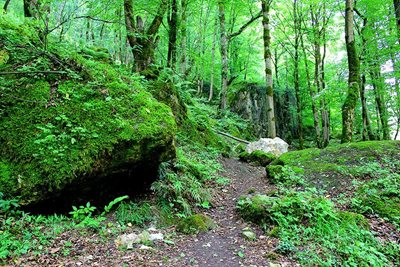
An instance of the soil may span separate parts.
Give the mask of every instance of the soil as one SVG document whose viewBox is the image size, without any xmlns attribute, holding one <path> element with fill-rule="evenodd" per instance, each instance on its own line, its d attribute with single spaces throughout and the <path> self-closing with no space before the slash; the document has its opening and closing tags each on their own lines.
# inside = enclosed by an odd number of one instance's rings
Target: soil
<svg viewBox="0 0 400 267">
<path fill-rule="evenodd" d="M 38 255 L 28 255 L 14 261 L 10 266 L 122 266 L 146 267 L 151 266 L 180 267 L 184 266 L 213 267 L 233 267 L 246 266 L 250 267 L 279 266 L 274 264 L 280 264 L 280 266 L 297 266 L 296 263 L 275 253 L 274 250 L 279 241 L 275 238 L 266 236 L 258 226 L 244 222 L 236 212 L 236 203 L 239 197 L 251 191 L 262 194 L 274 189 L 273 185 L 269 184 L 265 175 L 265 168 L 257 167 L 239 161 L 235 159 L 221 159 L 224 171 L 221 176 L 230 179 L 230 184 L 217 187 L 212 209 L 208 209 L 204 213 L 211 217 L 218 226 L 215 230 L 197 235 L 190 235 L 176 234 L 173 227 L 156 231 L 162 232 L 171 242 L 158 242 L 151 248 L 127 250 L 118 249 L 114 242 L 116 236 L 112 233 L 108 236 L 97 233 L 89 234 L 83 234 L 76 230 L 71 230 L 58 236 L 46 253 Z M 255 241 L 246 240 L 242 235 L 243 229 L 249 227 L 258 236 Z M 138 229 L 132 228 L 136 233 Z"/>
</svg>

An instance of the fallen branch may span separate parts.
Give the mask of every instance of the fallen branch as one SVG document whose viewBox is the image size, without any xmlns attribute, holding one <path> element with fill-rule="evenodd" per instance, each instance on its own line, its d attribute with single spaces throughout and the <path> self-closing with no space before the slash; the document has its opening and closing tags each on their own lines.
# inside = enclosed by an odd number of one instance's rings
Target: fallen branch
<svg viewBox="0 0 400 267">
<path fill-rule="evenodd" d="M 241 139 L 226 133 L 216 130 L 214 130 L 216 133 L 221 135 L 232 139 L 239 142 L 247 144 L 250 144 L 250 142 L 246 140 Z"/>
<path fill-rule="evenodd" d="M 10 72 L 0 72 L 0 75 L 4 75 L 21 74 L 65 74 L 68 72 L 62 71 L 14 71 Z"/>
</svg>

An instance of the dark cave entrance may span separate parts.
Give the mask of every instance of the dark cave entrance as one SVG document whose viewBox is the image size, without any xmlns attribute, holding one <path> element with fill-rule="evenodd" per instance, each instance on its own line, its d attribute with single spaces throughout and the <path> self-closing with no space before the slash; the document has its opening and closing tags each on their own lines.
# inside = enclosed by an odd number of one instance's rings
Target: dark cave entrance
<svg viewBox="0 0 400 267">
<path fill-rule="evenodd" d="M 84 205 L 88 202 L 96 208 L 96 212 L 102 212 L 104 207 L 117 197 L 127 195 L 132 199 L 143 198 L 151 194 L 150 186 L 158 177 L 158 166 L 150 165 L 141 165 L 139 166 L 121 168 L 117 171 L 105 176 L 95 177 L 95 176 L 83 178 L 81 182 L 68 185 L 62 190 L 50 195 L 47 199 L 37 203 L 25 206 L 23 210 L 32 214 L 40 214 L 45 215 L 60 214 L 69 215 L 69 212 L 72 211 L 72 205 L 77 207 Z"/>
</svg>

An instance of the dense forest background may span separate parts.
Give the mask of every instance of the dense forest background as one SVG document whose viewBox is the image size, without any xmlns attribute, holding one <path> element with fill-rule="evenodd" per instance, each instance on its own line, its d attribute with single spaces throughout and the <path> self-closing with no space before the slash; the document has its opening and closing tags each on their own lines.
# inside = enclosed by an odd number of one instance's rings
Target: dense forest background
<svg viewBox="0 0 400 267">
<path fill-rule="evenodd" d="M 150 77 L 168 66 L 171 75 L 178 76 L 195 85 L 198 94 L 211 104 L 219 105 L 221 109 L 230 109 L 253 121 L 258 136 L 276 136 L 272 121 L 276 121 L 277 135 L 290 142 L 295 139 L 299 147 L 304 147 L 304 140 L 311 141 L 318 147 L 325 147 L 331 138 L 349 141 L 354 133 L 359 140 L 398 139 L 400 113 L 399 108 L 400 101 L 398 75 L 399 1 L 316 1 L 312 0 L 296 1 L 214 1 L 210 0 L 154 1 L 4 1 L 3 9 L 17 21 L 30 16 L 41 37 L 43 49 L 48 45 L 48 39 L 61 43 L 66 42 L 78 50 L 90 50 L 98 54 L 110 54 L 110 61 Z M 268 97 L 272 93 L 266 88 L 273 88 L 273 102 Z M 274 107 L 271 115 L 271 106 L 274 101 Z"/>
<path fill-rule="evenodd" d="M 400 82 L 400 0 L 390 0 L 82 0 L 0 0 L 0 266 L 225 266 L 400 266 L 400 153 Z"/>
</svg>

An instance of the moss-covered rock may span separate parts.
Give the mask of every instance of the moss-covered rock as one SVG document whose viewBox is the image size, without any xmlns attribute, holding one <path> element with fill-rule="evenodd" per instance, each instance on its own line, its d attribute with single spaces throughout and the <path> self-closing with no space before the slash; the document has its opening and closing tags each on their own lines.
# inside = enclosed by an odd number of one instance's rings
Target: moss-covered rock
<svg viewBox="0 0 400 267">
<path fill-rule="evenodd" d="M 119 172 L 130 172 L 139 166 L 157 169 L 159 163 L 175 157 L 175 136 L 177 128 L 175 120 L 170 108 L 152 97 L 139 80 L 111 65 L 87 59 L 65 47 L 49 45 L 49 53 L 44 53 L 34 46 L 40 44 L 28 26 L 10 25 L 4 26 L 5 21 L 0 20 L 0 49 L 4 49 L 11 57 L 0 69 L 4 71 L 20 71 L 14 66 L 23 66 L 24 70 L 41 71 L 57 69 L 66 73 L 55 74 L 9 75 L 0 77 L 0 85 L 3 94 L 0 106 L 0 190 L 8 197 L 20 196 L 23 204 L 33 203 L 47 198 L 71 184 L 84 180 L 92 180 L 110 175 L 117 176 Z M 133 171 L 133 175 L 127 175 L 127 179 L 137 179 Z"/>
<path fill-rule="evenodd" d="M 211 218 L 206 215 L 202 214 L 197 214 L 185 218 L 181 220 L 180 221 L 177 225 L 177 231 L 187 234 L 197 234 L 202 232 L 206 232 L 213 229 L 217 226 L 213 221 Z"/>
<path fill-rule="evenodd" d="M 263 151 L 257 150 L 250 153 L 246 152 L 243 152 L 239 154 L 239 159 L 242 161 L 247 162 L 251 162 L 256 164 L 256 165 L 264 167 L 268 165 L 274 160 L 277 158 L 271 153 L 267 153 Z"/>
<path fill-rule="evenodd" d="M 182 125 L 187 118 L 187 108 L 178 91 L 172 81 L 168 81 L 156 80 L 149 83 L 148 89 L 157 100 L 167 105 L 171 108 L 176 120 L 178 125 Z"/>
</svg>

